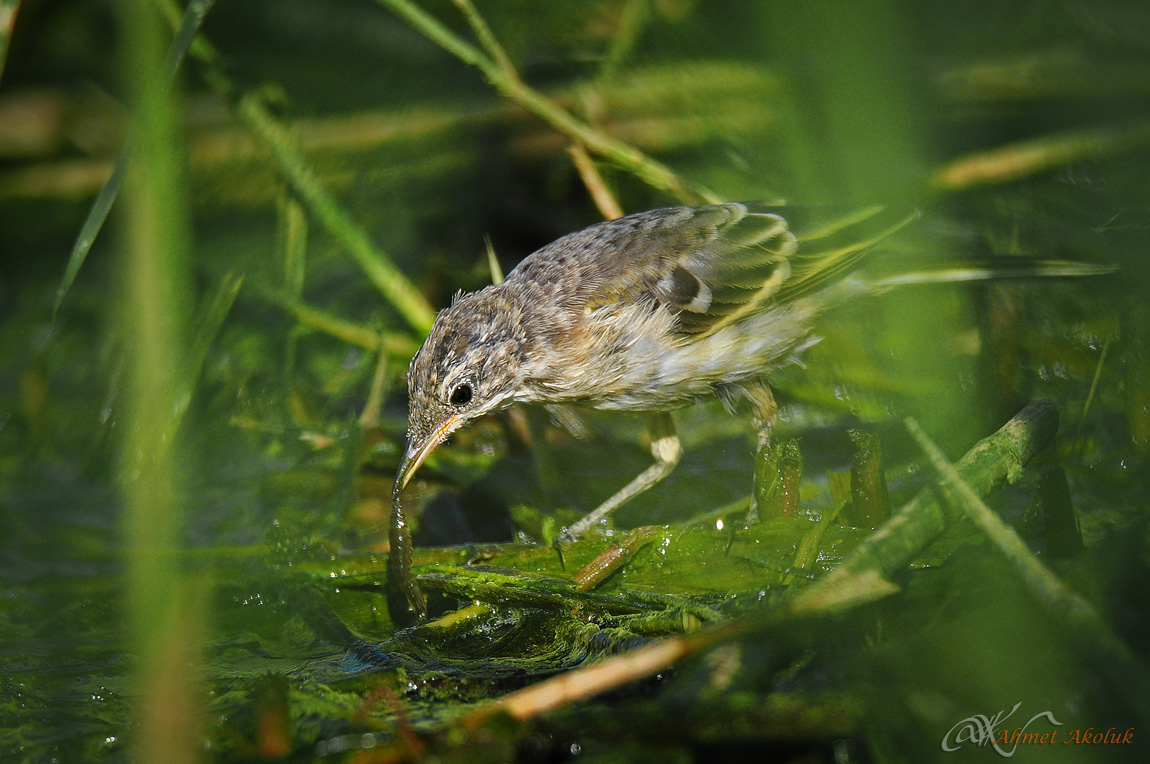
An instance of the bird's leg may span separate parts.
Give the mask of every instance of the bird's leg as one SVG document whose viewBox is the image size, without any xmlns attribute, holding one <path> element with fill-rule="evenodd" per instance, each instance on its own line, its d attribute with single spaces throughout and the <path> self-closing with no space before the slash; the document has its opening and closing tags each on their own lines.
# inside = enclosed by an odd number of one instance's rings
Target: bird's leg
<svg viewBox="0 0 1150 764">
<path fill-rule="evenodd" d="M 592 527 L 624 503 L 655 485 L 671 473 L 681 457 L 682 449 L 672 417 L 669 413 L 652 414 L 649 424 L 649 431 L 651 439 L 651 452 L 655 459 L 655 463 L 595 509 L 580 520 L 566 529 L 560 536 L 560 541 L 572 541 L 581 537 Z"/>
<path fill-rule="evenodd" d="M 770 389 L 765 383 L 750 385 L 744 390 L 744 394 L 751 403 L 754 425 L 756 429 L 757 441 L 755 456 L 755 466 L 750 505 L 746 519 L 746 526 L 759 521 L 759 504 L 760 492 L 765 489 L 764 480 L 769 480 L 772 476 L 765 474 L 765 468 L 771 465 L 771 433 L 777 418 L 778 406 Z"/>
</svg>

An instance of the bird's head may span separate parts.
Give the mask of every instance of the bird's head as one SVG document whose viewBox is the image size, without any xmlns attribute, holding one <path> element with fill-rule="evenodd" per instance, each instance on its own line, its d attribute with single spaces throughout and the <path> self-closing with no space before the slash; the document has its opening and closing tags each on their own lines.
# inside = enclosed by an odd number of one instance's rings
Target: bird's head
<svg viewBox="0 0 1150 764">
<path fill-rule="evenodd" d="M 424 343 L 413 359 L 408 372 L 409 406 L 408 442 L 396 477 L 394 493 L 397 497 L 427 456 L 450 435 L 471 420 L 509 406 L 520 383 L 521 349 L 523 342 L 522 324 L 512 303 L 494 286 L 478 292 L 458 297 L 450 308 L 440 313 Z"/>
</svg>

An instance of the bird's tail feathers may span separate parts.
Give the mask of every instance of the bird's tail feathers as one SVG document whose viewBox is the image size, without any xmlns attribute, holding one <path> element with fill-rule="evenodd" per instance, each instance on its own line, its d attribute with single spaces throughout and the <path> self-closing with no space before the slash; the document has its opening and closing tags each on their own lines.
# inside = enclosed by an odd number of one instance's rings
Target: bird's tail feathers
<svg viewBox="0 0 1150 764">
<path fill-rule="evenodd" d="M 864 257 L 878 244 L 919 218 L 919 210 L 909 207 L 888 207 L 876 206 L 854 210 L 840 215 L 828 214 L 827 210 L 806 210 L 802 208 L 791 208 L 785 214 L 798 243 L 798 252 L 792 259 L 792 275 L 780 290 L 776 300 L 789 301 L 820 292 L 854 271 Z"/>
</svg>

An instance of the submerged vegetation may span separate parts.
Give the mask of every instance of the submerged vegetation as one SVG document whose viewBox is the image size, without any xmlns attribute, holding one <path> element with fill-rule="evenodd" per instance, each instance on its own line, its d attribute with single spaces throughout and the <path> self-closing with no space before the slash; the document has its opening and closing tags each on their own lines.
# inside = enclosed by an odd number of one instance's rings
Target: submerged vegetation
<svg viewBox="0 0 1150 764">
<path fill-rule="evenodd" d="M 1150 732 L 1146 580 L 1150 444 L 1150 314 L 1145 305 L 1150 237 L 1150 11 L 1123 0 L 1058 6 L 748 3 L 674 0 L 514 3 L 412 0 L 0 2 L 0 747 L 4 761 L 294 761 L 748 759 L 872 761 L 966 760 L 973 748 L 1065 761 L 1130 760 Z M 517 408 L 477 422 L 432 454 L 404 496 L 414 538 L 412 574 L 428 596 L 429 620 L 393 623 L 386 589 L 392 480 L 405 443 L 407 363 L 451 294 L 487 285 L 540 245 L 604 217 L 678 203 L 781 198 L 809 209 L 913 204 L 923 214 L 863 265 L 882 275 L 947 262 L 966 275 L 1026 273 L 1030 257 L 1082 264 L 1083 278 L 978 280 L 891 288 L 828 314 L 816 345 L 774 380 L 782 414 L 772 448 L 758 448 L 747 414 L 710 402 L 676 413 L 686 452 L 675 474 L 618 511 L 604 533 L 555 547 L 558 532 L 645 468 L 649 459 L 638 419 L 594 411 L 576 420 Z M 1009 738 L 1021 729 L 1059 733 L 1058 744 Z M 1119 734 L 1096 745 L 1061 745 L 1113 727 Z M 754 478 L 760 522 L 744 528 Z"/>
</svg>

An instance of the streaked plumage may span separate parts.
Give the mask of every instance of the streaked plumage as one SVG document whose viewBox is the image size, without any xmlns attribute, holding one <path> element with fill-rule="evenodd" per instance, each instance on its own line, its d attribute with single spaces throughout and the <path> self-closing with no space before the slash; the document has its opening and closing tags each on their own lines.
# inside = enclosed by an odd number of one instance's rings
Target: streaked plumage
<svg viewBox="0 0 1150 764">
<path fill-rule="evenodd" d="M 522 261 L 502 284 L 460 297 L 439 318 L 408 371 L 411 412 L 409 442 L 419 445 L 454 417 L 455 427 L 476 416 L 520 402 L 577 405 L 603 409 L 667 412 L 714 393 L 729 399 L 750 383 L 761 381 L 808 343 L 812 322 L 833 297 L 825 287 L 851 269 L 864 250 L 913 219 L 915 213 L 871 208 L 817 227 L 793 231 L 781 208 L 732 203 L 714 206 L 659 209 L 597 224 L 553 242 Z M 451 393 L 464 384 L 473 392 L 465 405 L 451 404 Z"/>
<path fill-rule="evenodd" d="M 657 209 L 598 224 L 559 239 L 524 259 L 501 284 L 459 297 L 439 315 L 408 371 L 410 410 L 408 440 L 394 488 L 389 575 L 406 604 L 421 618 L 427 606 L 410 570 L 410 540 L 399 499 L 403 487 L 434 447 L 473 418 L 519 403 L 566 404 L 604 409 L 652 412 L 652 466 L 564 533 L 576 538 L 624 502 L 663 479 L 676 464 L 682 451 L 668 412 L 714 394 L 729 404 L 741 395 L 749 400 L 763 448 L 776 412 L 767 377 L 812 342 L 813 321 L 830 305 L 854 294 L 900 284 L 1020 275 L 1069 276 L 1107 272 L 1106 268 L 1073 263 L 1023 261 L 937 269 L 862 279 L 851 273 L 869 249 L 916 218 L 917 211 L 874 207 L 837 217 L 817 216 L 808 220 L 802 211 L 778 206 L 734 203 L 710 206 Z"/>
</svg>

